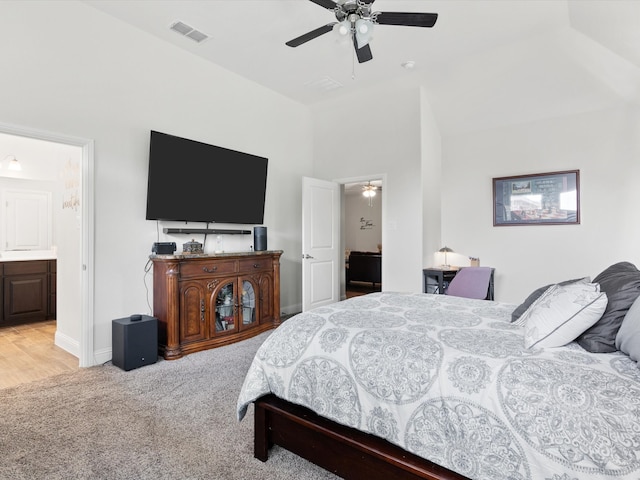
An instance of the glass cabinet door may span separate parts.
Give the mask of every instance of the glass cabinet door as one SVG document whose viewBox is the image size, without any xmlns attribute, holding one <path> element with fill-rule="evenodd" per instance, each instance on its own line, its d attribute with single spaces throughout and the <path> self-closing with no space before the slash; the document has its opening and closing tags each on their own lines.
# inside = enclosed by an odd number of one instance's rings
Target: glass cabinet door
<svg viewBox="0 0 640 480">
<path fill-rule="evenodd" d="M 242 322 L 243 326 L 249 326 L 255 324 L 257 319 L 256 314 L 256 297 L 254 285 L 249 280 L 243 280 L 242 283 L 241 300 L 240 304 L 242 309 Z"/>
<path fill-rule="evenodd" d="M 237 328 L 236 322 L 235 301 L 235 282 L 227 282 L 219 289 L 215 299 L 215 329 L 216 333 L 234 330 Z"/>
</svg>

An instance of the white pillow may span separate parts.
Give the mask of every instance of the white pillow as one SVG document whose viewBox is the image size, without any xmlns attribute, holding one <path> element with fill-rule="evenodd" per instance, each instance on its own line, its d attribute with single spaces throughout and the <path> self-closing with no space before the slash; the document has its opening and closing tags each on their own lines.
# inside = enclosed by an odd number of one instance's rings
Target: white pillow
<svg viewBox="0 0 640 480">
<path fill-rule="evenodd" d="M 590 283 L 582 284 L 578 283 L 563 286 L 559 285 L 553 285 L 544 292 L 515 323 L 525 327 L 524 339 L 526 348 L 539 347 L 537 348 L 558 347 L 568 344 L 593 325 L 600 319 L 606 308 L 608 301 L 606 293 L 600 291 L 599 284 Z"/>
</svg>

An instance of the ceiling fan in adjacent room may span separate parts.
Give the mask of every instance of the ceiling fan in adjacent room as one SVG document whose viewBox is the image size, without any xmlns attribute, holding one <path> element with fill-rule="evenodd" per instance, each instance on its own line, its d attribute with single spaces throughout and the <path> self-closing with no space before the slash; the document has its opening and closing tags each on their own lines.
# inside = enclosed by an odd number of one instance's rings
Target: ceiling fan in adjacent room
<svg viewBox="0 0 640 480">
<path fill-rule="evenodd" d="M 423 27 L 433 27 L 438 17 L 437 13 L 382 12 L 372 12 L 371 7 L 375 0 L 309 0 L 314 3 L 329 10 L 334 11 L 337 21 L 327 24 L 291 40 L 285 43 L 291 47 L 296 47 L 331 31 L 335 31 L 339 36 L 351 36 L 359 63 L 367 62 L 373 58 L 369 43 L 374 24 Z"/>
</svg>

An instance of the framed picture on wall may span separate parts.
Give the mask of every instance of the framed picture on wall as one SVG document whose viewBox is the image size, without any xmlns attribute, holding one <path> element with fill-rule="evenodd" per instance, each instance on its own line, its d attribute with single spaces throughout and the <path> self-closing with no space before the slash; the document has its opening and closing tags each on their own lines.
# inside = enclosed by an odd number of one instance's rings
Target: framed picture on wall
<svg viewBox="0 0 640 480">
<path fill-rule="evenodd" d="M 580 217 L 579 170 L 571 170 L 538 174 L 493 178 L 493 226 L 532 225 L 557 225 L 580 224 Z"/>
</svg>

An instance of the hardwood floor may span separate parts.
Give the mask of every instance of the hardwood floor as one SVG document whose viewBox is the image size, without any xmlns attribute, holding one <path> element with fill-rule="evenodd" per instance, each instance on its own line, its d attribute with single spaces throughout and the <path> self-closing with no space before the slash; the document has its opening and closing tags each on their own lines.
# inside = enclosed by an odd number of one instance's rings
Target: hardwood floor
<svg viewBox="0 0 640 480">
<path fill-rule="evenodd" d="M 5 388 L 42 379 L 65 372 L 78 369 L 78 358 L 54 345 L 54 338 L 56 327 L 56 320 L 47 321 L 28 324 L 0 327 L 0 388 Z"/>
<path fill-rule="evenodd" d="M 376 283 L 375 287 L 369 283 L 359 282 L 351 282 L 347 287 L 345 293 L 347 298 L 351 298 L 357 296 L 365 295 L 369 293 L 377 292 L 381 292 L 381 285 Z"/>
</svg>

